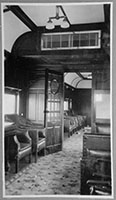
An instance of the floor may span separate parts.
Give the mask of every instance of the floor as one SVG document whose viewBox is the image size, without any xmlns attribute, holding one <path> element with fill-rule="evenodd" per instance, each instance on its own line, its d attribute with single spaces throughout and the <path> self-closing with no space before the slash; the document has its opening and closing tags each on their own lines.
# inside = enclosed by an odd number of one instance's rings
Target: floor
<svg viewBox="0 0 116 200">
<path fill-rule="evenodd" d="M 80 160 L 82 152 L 82 142 L 83 130 L 79 130 L 78 134 L 74 134 L 69 138 L 65 136 L 64 144 L 63 146 L 63 150 L 59 152 L 45 156 L 39 156 L 38 159 L 37 163 L 32 162 L 31 164 L 26 163 L 25 167 L 22 165 L 23 166 L 17 174 L 12 173 L 12 175 L 10 174 L 6 176 L 5 187 L 5 195 L 8 196 L 20 196 L 43 195 L 79 195 L 80 193 Z"/>
</svg>

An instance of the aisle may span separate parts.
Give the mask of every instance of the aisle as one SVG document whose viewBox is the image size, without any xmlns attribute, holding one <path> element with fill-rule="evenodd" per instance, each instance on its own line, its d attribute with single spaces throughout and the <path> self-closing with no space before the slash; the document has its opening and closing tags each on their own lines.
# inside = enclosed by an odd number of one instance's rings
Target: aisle
<svg viewBox="0 0 116 200">
<path fill-rule="evenodd" d="M 22 171 L 21 171 L 12 178 L 10 182 L 6 180 L 6 184 L 5 193 L 7 195 L 20 195 L 18 196 L 27 195 L 57 195 L 55 194 L 62 195 L 79 195 L 80 191 L 80 158 L 82 151 L 82 135 L 83 135 L 80 131 L 80 134 L 75 134 L 68 138 L 64 141 L 63 149 L 64 150 L 59 152 L 39 158 L 37 163 L 33 163 L 31 164 Z"/>
</svg>

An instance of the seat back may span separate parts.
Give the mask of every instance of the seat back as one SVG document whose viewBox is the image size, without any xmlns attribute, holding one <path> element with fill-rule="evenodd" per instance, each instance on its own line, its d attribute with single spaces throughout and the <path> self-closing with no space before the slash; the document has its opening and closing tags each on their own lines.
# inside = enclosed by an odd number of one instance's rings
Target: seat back
<svg viewBox="0 0 116 200">
<path fill-rule="evenodd" d="M 110 152 L 111 147 L 110 146 L 110 135 L 98 134 L 84 134 L 83 137 L 83 156 L 86 156 L 87 154 L 87 150 L 103 151 Z"/>
</svg>

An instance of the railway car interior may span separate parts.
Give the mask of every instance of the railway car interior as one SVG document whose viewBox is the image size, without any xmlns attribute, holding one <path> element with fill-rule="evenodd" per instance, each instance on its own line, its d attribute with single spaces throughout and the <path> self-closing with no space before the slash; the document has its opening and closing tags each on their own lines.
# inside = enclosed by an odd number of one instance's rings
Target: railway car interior
<svg viewBox="0 0 116 200">
<path fill-rule="evenodd" d="M 71 4 L 27 4 L 20 3 L 16 4 L 3 3 L 2 6 L 4 49 L 4 126 L 3 134 L 4 144 L 4 182 L 7 183 L 6 179 L 9 175 L 12 167 L 14 175 L 20 173 L 23 159 L 28 159 L 27 166 L 33 163 L 36 165 L 39 161 L 41 155 L 43 159 L 52 154 L 63 151 L 63 146 L 65 141 L 70 141 L 75 135 L 78 137 L 81 131 L 82 153 L 79 161 L 80 171 L 80 182 L 79 195 L 99 195 L 101 196 L 112 195 L 112 176 L 111 119 L 111 109 L 110 105 L 111 101 L 111 31 L 111 3 Z"/>
</svg>

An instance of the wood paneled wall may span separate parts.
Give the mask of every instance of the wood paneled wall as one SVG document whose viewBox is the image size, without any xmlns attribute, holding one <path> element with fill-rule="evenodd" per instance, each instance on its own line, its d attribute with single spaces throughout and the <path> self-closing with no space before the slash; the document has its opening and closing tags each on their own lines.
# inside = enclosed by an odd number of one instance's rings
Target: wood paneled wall
<svg viewBox="0 0 116 200">
<path fill-rule="evenodd" d="M 71 90 L 73 89 L 69 87 L 67 90 L 65 87 L 65 93 L 64 97 L 67 98 L 72 99 L 72 109 L 75 115 L 83 115 L 87 116 L 87 124 L 90 125 L 91 125 L 91 89 L 75 89 Z"/>
<path fill-rule="evenodd" d="M 76 114 L 80 115 L 84 115 L 87 116 L 87 124 L 90 125 L 91 125 L 91 89 L 77 89 L 74 91 L 73 98 L 73 110 L 74 110 Z"/>
</svg>

